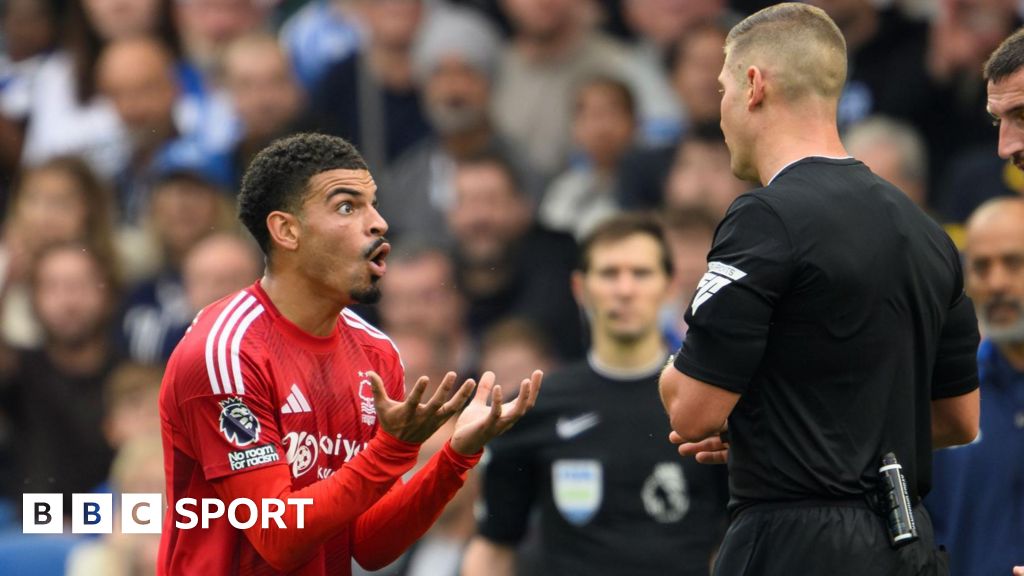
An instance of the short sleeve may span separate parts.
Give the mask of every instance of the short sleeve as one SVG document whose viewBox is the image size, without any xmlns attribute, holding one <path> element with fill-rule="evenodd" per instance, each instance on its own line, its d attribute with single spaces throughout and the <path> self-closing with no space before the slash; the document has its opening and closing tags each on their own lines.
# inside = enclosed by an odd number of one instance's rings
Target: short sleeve
<svg viewBox="0 0 1024 576">
<path fill-rule="evenodd" d="M 749 193 L 736 200 L 716 232 L 714 242 L 708 257 L 708 268 L 685 315 L 688 329 L 685 340 L 673 364 L 681 372 L 701 381 L 738 393 L 745 391 L 762 359 L 773 311 L 781 296 L 788 290 L 792 272 L 792 249 L 785 226 L 776 213 L 762 200 Z"/>
<path fill-rule="evenodd" d="M 205 386 L 203 392 L 184 398 L 178 408 L 185 439 L 190 445 L 193 456 L 202 468 L 205 478 L 211 480 L 246 471 L 286 462 L 275 414 L 272 381 L 268 372 L 243 350 L 237 355 L 237 366 L 233 357 L 228 359 L 229 369 L 220 372 L 215 359 L 212 371 L 185 370 L 201 382 L 179 383 L 193 391 Z"/>
<path fill-rule="evenodd" d="M 522 425 L 529 425 L 529 419 L 525 418 L 505 435 L 497 438 L 488 445 L 482 460 L 481 501 L 478 510 L 478 532 L 484 537 L 496 543 L 511 546 L 518 544 L 525 535 L 537 488 L 534 460 L 531 456 L 532 451 L 522 443 Z"/>
<path fill-rule="evenodd" d="M 969 393 L 979 387 L 977 360 L 977 353 L 980 339 L 977 320 L 973 303 L 962 291 L 951 307 L 942 330 L 937 350 L 932 382 L 932 399 L 949 398 Z"/>
</svg>

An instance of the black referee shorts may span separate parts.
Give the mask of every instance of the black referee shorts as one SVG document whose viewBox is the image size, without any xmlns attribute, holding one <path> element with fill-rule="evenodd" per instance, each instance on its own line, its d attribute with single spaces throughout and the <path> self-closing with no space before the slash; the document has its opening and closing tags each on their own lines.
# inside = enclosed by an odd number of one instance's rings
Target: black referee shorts
<svg viewBox="0 0 1024 576">
<path fill-rule="evenodd" d="M 890 546 L 884 519 L 866 507 L 849 504 L 784 507 L 774 506 L 753 507 L 741 512 L 732 522 L 723 540 L 714 569 L 714 576 L 949 576 L 947 554 L 935 549 L 933 529 L 930 518 L 922 505 L 915 508 L 915 519 L 920 540 L 896 550 Z"/>
</svg>

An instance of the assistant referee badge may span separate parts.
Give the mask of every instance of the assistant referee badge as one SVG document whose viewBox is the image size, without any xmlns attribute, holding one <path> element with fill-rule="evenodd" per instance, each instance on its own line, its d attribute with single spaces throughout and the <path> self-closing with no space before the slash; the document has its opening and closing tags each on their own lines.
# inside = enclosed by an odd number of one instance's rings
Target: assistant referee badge
<svg viewBox="0 0 1024 576">
<path fill-rule="evenodd" d="M 220 430 L 228 440 L 240 448 L 257 442 L 260 434 L 260 424 L 255 416 L 240 397 L 232 397 L 219 402 L 221 409 L 219 420 Z"/>
</svg>

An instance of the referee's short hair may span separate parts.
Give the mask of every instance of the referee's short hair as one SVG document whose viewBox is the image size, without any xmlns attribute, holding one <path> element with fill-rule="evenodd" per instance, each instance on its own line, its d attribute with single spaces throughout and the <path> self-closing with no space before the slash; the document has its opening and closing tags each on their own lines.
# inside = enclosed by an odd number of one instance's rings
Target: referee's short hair
<svg viewBox="0 0 1024 576">
<path fill-rule="evenodd" d="M 267 216 L 274 211 L 298 212 L 308 192 L 309 179 L 317 174 L 334 169 L 368 170 L 366 163 L 354 146 L 342 138 L 318 133 L 302 133 L 276 140 L 257 154 L 246 170 L 238 199 L 240 220 L 254 237 L 264 254 L 270 255 L 271 241 L 266 222 Z"/>
<path fill-rule="evenodd" d="M 743 75 L 749 65 L 756 65 L 772 70 L 784 97 L 791 102 L 809 95 L 838 99 L 845 83 L 847 71 L 846 42 L 840 30 L 831 18 L 820 8 L 797 2 L 787 2 L 765 8 L 744 19 L 731 30 L 727 37 L 725 47 L 728 64 L 736 74 Z"/>
<path fill-rule="evenodd" d="M 1005 39 L 991 55 L 984 66 L 983 73 L 984 79 L 989 82 L 998 83 L 1017 72 L 1024 67 L 1024 28 L 1021 28 Z"/>
<path fill-rule="evenodd" d="M 615 216 L 599 225 L 586 236 L 580 244 L 577 268 L 580 272 L 585 273 L 589 270 L 591 257 L 595 247 L 623 240 L 629 237 L 640 234 L 649 236 L 656 242 L 661 253 L 660 262 L 663 270 L 669 278 L 673 275 L 674 269 L 671 251 L 661 221 L 653 215 L 648 213 L 634 213 L 626 212 Z"/>
</svg>

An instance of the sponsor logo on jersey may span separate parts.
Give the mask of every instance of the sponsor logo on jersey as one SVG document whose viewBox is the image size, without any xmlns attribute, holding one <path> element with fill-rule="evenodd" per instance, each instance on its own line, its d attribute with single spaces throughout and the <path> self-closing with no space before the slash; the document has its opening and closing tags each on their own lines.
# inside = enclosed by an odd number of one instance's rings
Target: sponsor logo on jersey
<svg viewBox="0 0 1024 576">
<path fill-rule="evenodd" d="M 558 460 L 552 464 L 552 486 L 554 503 L 565 520 L 574 525 L 581 526 L 589 522 L 599 510 L 603 496 L 603 466 L 598 460 Z"/>
<path fill-rule="evenodd" d="M 657 464 L 649 477 L 645 480 L 641 492 L 641 497 L 645 510 L 652 518 L 661 523 L 672 523 L 680 521 L 688 512 L 690 504 L 686 481 L 682 466 L 675 462 L 665 462 Z"/>
<path fill-rule="evenodd" d="M 260 433 L 260 424 L 258 420 L 240 397 L 234 396 L 219 402 L 221 409 L 219 420 L 219 426 L 220 430 L 228 440 L 240 448 L 258 442 Z"/>
<path fill-rule="evenodd" d="M 319 436 L 303 431 L 293 431 L 286 434 L 281 441 L 286 448 L 286 459 L 291 469 L 293 478 L 298 478 L 311 470 L 318 460 L 321 453 L 327 456 L 339 456 L 344 455 L 344 462 L 348 462 L 366 447 L 366 443 L 342 438 L 339 433 L 333 437 L 327 436 Z M 319 477 L 325 477 L 318 472 Z"/>
<path fill-rule="evenodd" d="M 698 289 L 693 299 L 691 308 L 692 314 L 696 314 L 699 307 L 726 286 L 746 276 L 746 273 L 732 266 L 727 265 L 720 262 L 709 262 L 708 271 L 703 276 L 698 285 Z"/>
<path fill-rule="evenodd" d="M 279 455 L 273 444 L 266 444 L 243 450 L 228 453 L 228 460 L 232 471 L 242 470 L 260 465 L 279 461 Z"/>
<path fill-rule="evenodd" d="M 361 401 L 361 419 L 363 424 L 373 426 L 376 421 L 376 415 L 371 383 L 367 376 L 367 371 L 358 371 L 358 377 L 360 378 L 359 385 L 358 395 Z"/>
<path fill-rule="evenodd" d="M 600 422 L 600 416 L 595 412 L 590 412 L 574 417 L 560 417 L 556 422 L 556 433 L 560 439 L 567 440 L 573 438 L 594 427 Z"/>
</svg>

